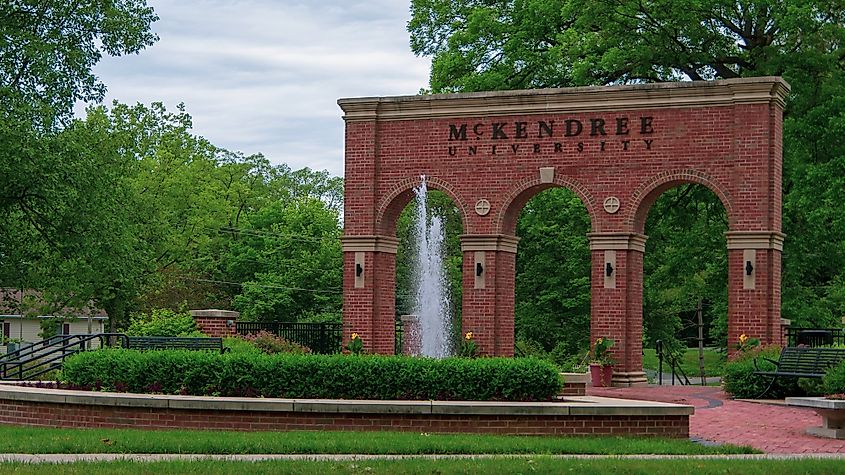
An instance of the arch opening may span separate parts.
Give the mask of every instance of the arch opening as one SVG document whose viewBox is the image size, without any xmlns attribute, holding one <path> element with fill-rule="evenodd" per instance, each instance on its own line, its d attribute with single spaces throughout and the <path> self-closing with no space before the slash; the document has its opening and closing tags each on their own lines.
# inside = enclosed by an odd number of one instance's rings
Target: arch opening
<svg viewBox="0 0 845 475">
<path fill-rule="evenodd" d="M 575 192 L 563 186 L 535 186 L 525 191 L 514 200 L 511 207 L 522 206 L 516 211 L 515 232 L 520 239 L 516 259 L 514 325 L 516 354 L 533 355 L 546 358 L 564 367 L 573 367 L 583 362 L 589 345 L 591 302 L 591 253 L 587 235 L 592 227 L 592 219 L 586 206 Z"/>
<path fill-rule="evenodd" d="M 460 244 L 460 236 L 465 228 L 461 209 L 447 193 L 439 189 L 429 189 L 425 201 L 428 223 L 434 217 L 438 217 L 442 220 L 443 242 L 442 253 L 438 256 L 442 262 L 442 272 L 445 283 L 445 296 L 448 300 L 446 311 L 449 316 L 446 324 L 447 354 L 456 350 L 461 328 L 462 298 L 462 275 L 463 257 Z M 418 314 L 419 285 L 422 278 L 416 262 L 420 244 L 415 228 L 418 218 L 418 203 L 413 199 L 415 191 L 411 190 L 399 195 L 397 199 L 405 199 L 405 204 L 396 218 L 394 231 L 399 241 L 396 257 L 395 278 L 395 304 L 397 324 L 402 324 L 402 316 Z M 403 351 L 415 353 L 418 349 L 413 343 L 410 347 L 406 342 Z M 406 328 L 407 332 L 403 337 L 414 337 L 409 333 L 416 330 Z M 419 322 L 419 330 L 425 330 L 425 322 Z M 403 347 L 400 342 L 397 352 Z M 419 345 L 426 343 L 420 340 Z"/>
<path fill-rule="evenodd" d="M 727 345 L 728 307 L 728 256 L 726 238 L 729 222 L 728 211 L 717 193 L 701 183 L 672 181 L 655 188 L 642 203 L 643 229 L 648 235 L 643 263 L 643 335 L 646 360 L 650 360 L 657 341 L 662 341 L 664 350 L 679 354 L 693 352 L 687 361 L 697 361 L 698 347 L 702 348 L 707 362 L 703 369 L 705 375 L 714 370 L 724 358 L 724 353 L 714 351 Z M 687 376 L 701 376 L 698 364 L 686 366 Z"/>
</svg>

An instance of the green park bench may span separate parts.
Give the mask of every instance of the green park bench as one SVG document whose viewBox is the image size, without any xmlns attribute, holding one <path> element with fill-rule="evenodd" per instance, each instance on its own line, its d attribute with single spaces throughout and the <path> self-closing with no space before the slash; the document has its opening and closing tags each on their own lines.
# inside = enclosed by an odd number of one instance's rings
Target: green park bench
<svg viewBox="0 0 845 475">
<path fill-rule="evenodd" d="M 800 347 L 787 347 L 783 349 L 777 361 L 763 357 L 758 358 L 774 363 L 776 367 L 774 371 L 761 371 L 757 365 L 757 358 L 754 359 L 755 375 L 768 376 L 772 378 L 766 389 L 755 398 L 759 399 L 769 391 L 779 377 L 786 377 L 819 379 L 823 377 L 827 369 L 838 364 L 845 359 L 845 348 Z"/>
<path fill-rule="evenodd" d="M 162 350 L 173 349 L 196 350 L 211 350 L 223 353 L 228 349 L 223 347 L 223 343 L 222 338 L 216 337 L 148 337 L 128 336 L 126 344 L 127 349 L 146 350 Z"/>
</svg>

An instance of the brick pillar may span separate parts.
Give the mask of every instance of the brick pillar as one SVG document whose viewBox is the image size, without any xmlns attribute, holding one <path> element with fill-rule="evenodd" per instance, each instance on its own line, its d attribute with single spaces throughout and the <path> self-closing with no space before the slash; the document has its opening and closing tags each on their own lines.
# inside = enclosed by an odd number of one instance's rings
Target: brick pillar
<svg viewBox="0 0 845 475">
<path fill-rule="evenodd" d="M 518 237 L 499 234 L 491 235 L 461 235 L 461 247 L 463 254 L 462 334 L 472 330 L 480 355 L 513 356 L 514 350 L 514 301 L 515 259 L 518 241 Z"/>
<path fill-rule="evenodd" d="M 363 340 L 365 351 L 380 354 L 395 354 L 395 257 L 398 245 L 397 238 L 382 236 L 345 236 L 343 240 L 344 262 L 343 343 L 346 347 L 353 332 L 358 333 Z"/>
<path fill-rule="evenodd" d="M 203 333 L 211 337 L 228 337 L 237 335 L 236 324 L 240 312 L 215 309 L 204 309 L 202 310 L 190 310 L 190 313 L 194 320 L 199 330 Z"/>
<path fill-rule="evenodd" d="M 727 233 L 729 287 L 728 292 L 728 346 L 731 351 L 743 333 L 752 338 L 757 338 L 764 344 L 784 344 L 781 316 L 781 262 L 784 234 L 774 231 L 732 231 Z"/>
<path fill-rule="evenodd" d="M 592 257 L 591 290 L 591 346 L 598 337 L 612 338 L 616 345 L 610 350 L 615 361 L 612 386 L 639 386 L 648 384 L 642 368 L 642 339 L 643 332 L 642 307 L 643 258 L 646 236 L 634 233 L 589 233 Z"/>
</svg>

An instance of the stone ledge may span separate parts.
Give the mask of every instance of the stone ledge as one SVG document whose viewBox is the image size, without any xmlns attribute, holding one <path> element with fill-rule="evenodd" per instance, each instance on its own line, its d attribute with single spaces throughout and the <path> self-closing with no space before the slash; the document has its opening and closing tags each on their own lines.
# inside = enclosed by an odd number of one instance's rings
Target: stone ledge
<svg viewBox="0 0 845 475">
<path fill-rule="evenodd" d="M 585 396 L 571 396 L 560 402 L 431 401 L 406 401 L 249 398 L 135 394 L 62 390 L 0 385 L 0 400 L 78 405 L 199 410 L 288 412 L 313 413 L 418 414 L 537 415 L 617 415 L 648 416 L 663 415 L 672 416 L 693 414 L 694 407 L 665 403 Z"/>
<path fill-rule="evenodd" d="M 785 399 L 786 405 L 826 409 L 845 410 L 845 400 L 837 399 L 827 399 L 823 397 L 789 397 Z"/>
<path fill-rule="evenodd" d="M 757 77 L 713 81 L 675 82 L 633 85 L 576 87 L 569 88 L 407 96 L 347 98 L 337 100 L 339 105 L 344 112 L 344 121 L 405 120 L 459 117 L 476 117 L 506 115 L 551 114 L 669 108 L 727 106 L 742 104 L 773 104 L 782 108 L 790 87 L 781 77 Z"/>
</svg>

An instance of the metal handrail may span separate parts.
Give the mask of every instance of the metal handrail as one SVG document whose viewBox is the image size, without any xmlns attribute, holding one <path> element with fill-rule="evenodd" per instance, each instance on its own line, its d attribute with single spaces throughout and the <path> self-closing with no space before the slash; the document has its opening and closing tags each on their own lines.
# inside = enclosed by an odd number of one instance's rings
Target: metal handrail
<svg viewBox="0 0 845 475">
<path fill-rule="evenodd" d="M 39 376 L 55 369 L 60 369 L 64 360 L 68 356 L 87 350 L 89 345 L 87 343 L 94 340 L 99 340 L 99 347 L 112 346 L 110 342 L 114 339 L 120 342 L 119 347 L 128 347 L 128 336 L 121 333 L 98 333 L 100 334 L 62 335 L 45 340 L 7 354 L 0 358 L 0 380 L 23 380 L 26 375 L 27 379 Z"/>
<path fill-rule="evenodd" d="M 675 357 L 670 353 L 663 353 L 663 344 L 662 340 L 657 340 L 655 343 L 655 349 L 658 359 L 658 384 L 663 385 L 663 362 L 665 357 L 670 366 L 672 378 L 672 385 L 675 385 L 676 371 L 681 374 L 678 378 L 680 385 L 690 385 L 692 384 Z"/>
</svg>

